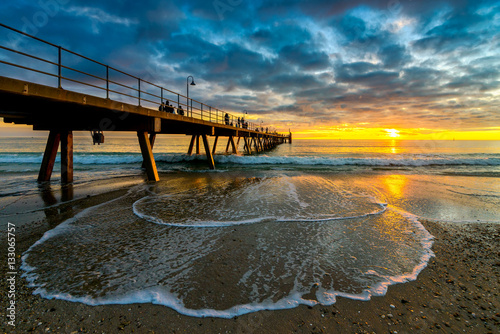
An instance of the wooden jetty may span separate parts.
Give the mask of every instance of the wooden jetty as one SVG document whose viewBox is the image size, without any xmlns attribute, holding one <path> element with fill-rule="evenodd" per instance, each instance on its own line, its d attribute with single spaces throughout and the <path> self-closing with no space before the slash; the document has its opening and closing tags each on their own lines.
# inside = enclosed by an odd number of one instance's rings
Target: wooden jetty
<svg viewBox="0 0 500 334">
<path fill-rule="evenodd" d="M 226 153 L 238 154 L 239 141 L 243 140 L 243 149 L 246 154 L 265 151 L 287 142 L 291 143 L 292 135 L 268 131 L 264 127 L 249 123 L 226 112 L 210 106 L 66 49 L 4 25 L 0 23 L 0 27 L 20 35 L 43 43 L 57 50 L 57 59 L 47 59 L 5 46 L 0 45 L 0 64 L 2 69 L 0 77 L 0 115 L 6 123 L 32 125 L 34 130 L 50 131 L 38 178 L 39 181 L 49 181 L 51 176 L 59 146 L 61 146 L 61 178 L 63 183 L 73 182 L 73 131 L 92 131 L 98 136 L 104 131 L 132 131 L 137 133 L 139 143 L 148 180 L 153 181 L 159 180 L 153 152 L 154 142 L 158 134 L 183 134 L 192 136 L 187 154 L 200 154 L 200 138 L 202 140 L 209 168 L 215 169 L 213 156 L 220 138 L 227 138 Z M 63 61 L 64 53 L 103 68 L 105 76 L 86 72 L 74 66 L 66 65 Z M 9 77 L 7 69 L 14 68 L 17 75 L 25 73 L 26 79 Z M 37 67 L 34 63 L 50 64 L 55 71 L 47 71 L 43 66 Z M 34 82 L 33 75 L 44 78 L 44 84 Z M 168 101 L 170 106 L 159 110 L 158 105 Z M 213 147 L 209 147 L 208 136 L 215 137 Z M 127 79 L 125 80 L 112 79 L 116 73 Z M 45 84 L 46 80 L 55 82 L 53 86 Z M 18 61 L 20 56 L 30 61 Z"/>
</svg>

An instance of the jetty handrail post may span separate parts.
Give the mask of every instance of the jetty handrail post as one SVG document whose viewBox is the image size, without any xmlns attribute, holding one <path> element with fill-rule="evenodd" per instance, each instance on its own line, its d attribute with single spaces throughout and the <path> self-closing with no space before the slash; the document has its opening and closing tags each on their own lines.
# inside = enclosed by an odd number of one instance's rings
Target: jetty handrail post
<svg viewBox="0 0 500 334">
<path fill-rule="evenodd" d="M 159 87 L 161 88 L 161 103 L 160 104 L 164 103 L 163 102 L 163 87 Z"/>
<path fill-rule="evenodd" d="M 180 106 L 180 95 L 178 94 L 177 93 L 178 97 L 178 109 Z"/>
<path fill-rule="evenodd" d="M 200 117 L 202 121 L 203 119 L 203 103 L 201 103 Z"/>
<path fill-rule="evenodd" d="M 141 80 L 142 79 L 138 78 L 138 105 L 141 106 Z"/>
<path fill-rule="evenodd" d="M 211 106 L 209 106 L 209 121 L 212 122 L 212 117 Z"/>
<path fill-rule="evenodd" d="M 58 46 L 58 88 L 62 88 L 62 50 L 61 46 Z"/>
<path fill-rule="evenodd" d="M 110 66 L 106 65 L 106 98 L 109 99 L 109 67 Z"/>
</svg>

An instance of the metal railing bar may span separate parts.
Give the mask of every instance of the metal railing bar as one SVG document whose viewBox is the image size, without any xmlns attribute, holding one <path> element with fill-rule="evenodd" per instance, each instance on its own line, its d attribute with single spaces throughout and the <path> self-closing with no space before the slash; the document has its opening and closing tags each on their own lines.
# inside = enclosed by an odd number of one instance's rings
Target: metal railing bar
<svg viewBox="0 0 500 334">
<path fill-rule="evenodd" d="M 15 53 L 31 58 L 44 62 L 48 63 L 52 65 L 58 66 L 58 63 L 47 60 L 39 57 L 35 56 L 19 51 L 5 47 L 0 45 L 0 48 Z"/>
<path fill-rule="evenodd" d="M 15 64 L 1 60 L 0 59 L 0 63 L 1 63 L 12 66 L 35 72 L 51 76 L 56 77 L 58 76 L 55 74 L 49 73 L 44 71 L 38 70 L 28 67 L 20 65 Z"/>
<path fill-rule="evenodd" d="M 11 27 L 4 24 L 0 23 L 0 27 L 1 26 L 5 28 L 9 29 L 18 33 L 34 39 L 49 45 L 56 47 L 58 47 L 58 46 L 54 44 L 41 39 L 32 35 L 26 33 L 17 29 Z"/>
<path fill-rule="evenodd" d="M 114 84 L 120 86 L 124 88 L 131 89 L 137 91 L 138 91 L 137 89 L 131 86 L 128 86 L 124 84 L 121 84 L 121 83 L 110 80 L 108 81 L 110 84 Z"/>
<path fill-rule="evenodd" d="M 96 88 L 103 90 L 105 90 L 105 88 L 88 83 L 83 82 L 73 79 L 65 77 L 59 77 L 63 80 L 65 80 L 77 83 L 88 86 Z"/>
<path fill-rule="evenodd" d="M 67 66 L 62 65 L 61 67 L 75 72 L 89 76 L 103 81 L 106 81 L 106 79 L 95 75 L 78 70 Z"/>
<path fill-rule="evenodd" d="M 141 94 L 144 93 L 142 94 L 147 95 L 159 98 L 160 100 L 160 96 L 156 95 L 155 94 L 144 91 L 141 91 Z"/>
<path fill-rule="evenodd" d="M 124 93 L 123 93 L 116 91 L 110 89 L 109 91 L 110 93 L 114 93 L 119 95 L 122 96 L 126 96 L 134 99 L 138 99 L 138 97 L 136 96 L 131 95 Z"/>
<path fill-rule="evenodd" d="M 123 74 L 129 77 L 137 80 L 140 79 L 140 78 L 125 72 L 110 66 L 109 69 L 117 72 L 121 74 Z M 104 66 L 106 66 L 105 64 Z M 141 80 L 142 82 L 142 79 Z"/>
<path fill-rule="evenodd" d="M 94 63 L 105 67 L 107 65 L 105 64 L 100 62 L 85 56 L 77 53 L 75 52 L 62 47 L 60 47 L 62 51 L 64 51 L 82 58 L 92 62 Z"/>
</svg>

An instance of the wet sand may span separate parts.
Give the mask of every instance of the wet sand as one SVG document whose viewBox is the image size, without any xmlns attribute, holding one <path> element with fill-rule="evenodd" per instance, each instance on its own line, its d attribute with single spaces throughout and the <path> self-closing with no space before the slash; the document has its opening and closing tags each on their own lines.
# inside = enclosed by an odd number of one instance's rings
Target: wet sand
<svg viewBox="0 0 500 334">
<path fill-rule="evenodd" d="M 91 306 L 59 300 L 48 300 L 32 294 L 33 289 L 26 286 L 26 280 L 16 275 L 16 312 L 15 329 L 8 325 L 6 316 L 2 316 L 1 331 L 9 333 L 115 333 L 304 333 L 434 333 L 500 333 L 500 224 L 455 224 L 424 221 L 424 226 L 435 238 L 433 249 L 435 255 L 415 281 L 391 286 L 385 296 L 373 298 L 369 301 L 359 301 L 341 298 L 334 305 L 309 307 L 304 305 L 288 310 L 255 312 L 230 319 L 188 317 L 164 306 L 144 304 Z M 86 208 L 122 195 L 125 190 L 116 190 L 109 193 L 80 198 L 58 206 L 56 212 L 34 215 L 11 217 L 14 222 L 30 217 L 30 223 L 17 224 L 16 237 L 17 269 L 22 254 L 48 230 L 64 220 Z M 7 306 L 7 282 L 4 278 L 0 284 L 3 315 Z M 1 249 L 7 249 L 6 238 L 1 238 Z M 1 251 L 1 262 L 6 264 L 6 251 Z"/>
</svg>

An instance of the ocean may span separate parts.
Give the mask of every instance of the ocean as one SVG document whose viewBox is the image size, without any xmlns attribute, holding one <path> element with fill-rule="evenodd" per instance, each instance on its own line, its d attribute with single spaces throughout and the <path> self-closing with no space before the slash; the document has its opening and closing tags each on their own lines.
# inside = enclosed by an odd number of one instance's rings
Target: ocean
<svg viewBox="0 0 500 334">
<path fill-rule="evenodd" d="M 19 138 L 0 138 L 0 219 L 4 222 L 15 220 L 21 225 L 23 215 L 37 215 L 42 219 L 49 219 L 59 207 L 86 195 L 125 187 L 124 194 L 79 211 L 47 232 L 22 255 L 23 275 L 41 296 L 91 304 L 159 303 L 189 316 L 229 318 L 254 311 L 292 308 L 298 305 L 334 304 L 338 296 L 362 300 L 384 294 L 390 285 L 415 280 L 432 256 L 433 237 L 420 222 L 424 219 L 460 224 L 468 222 L 500 222 L 500 141 L 412 141 L 392 140 L 364 141 L 294 139 L 293 144 L 283 144 L 271 151 L 253 155 L 224 155 L 225 144 L 221 140 L 215 159 L 216 171 L 209 170 L 203 156 L 186 156 L 189 136 L 158 136 L 154 149 L 161 181 L 156 183 L 145 182 L 137 138 L 109 136 L 103 145 L 92 145 L 90 136 L 78 133 L 75 137 L 75 180 L 69 197 L 60 195 L 68 189 L 59 185 L 59 167 L 57 162 L 50 185 L 37 185 L 36 180 L 46 139 L 41 137 Z M 30 198 L 39 199 L 25 212 L 20 212 L 19 204 Z"/>
</svg>

